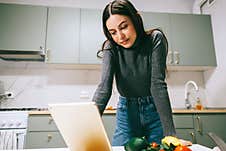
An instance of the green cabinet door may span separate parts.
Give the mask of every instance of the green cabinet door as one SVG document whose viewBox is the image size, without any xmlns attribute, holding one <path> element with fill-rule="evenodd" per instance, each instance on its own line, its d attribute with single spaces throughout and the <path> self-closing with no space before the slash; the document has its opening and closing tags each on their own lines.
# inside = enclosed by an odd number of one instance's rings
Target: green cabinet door
<svg viewBox="0 0 226 151">
<path fill-rule="evenodd" d="M 165 13 L 161 13 L 145 12 L 141 12 L 141 17 L 142 17 L 145 30 L 147 31 L 151 29 L 157 29 L 155 28 L 162 30 L 166 36 L 168 41 L 169 48 L 168 52 L 167 63 L 169 65 L 173 64 L 173 56 L 171 43 L 170 28 L 170 19 L 169 14 Z"/>
<path fill-rule="evenodd" d="M 23 5 L 1 4 L 0 5 L 0 50 L 37 50 L 44 49 L 45 45 L 46 28 L 47 12 L 47 8 L 45 7 Z"/>
<path fill-rule="evenodd" d="M 211 25 L 211 20 L 209 15 L 202 15 L 182 14 L 171 14 L 170 17 L 171 37 L 172 49 L 174 53 L 177 52 L 174 55 L 174 63 L 178 65 L 187 66 L 216 66 L 216 60 L 214 47 L 212 30 Z"/>
<path fill-rule="evenodd" d="M 48 19 L 47 34 L 46 45 L 48 57 L 48 62 L 51 63 L 78 63 L 79 57 L 79 42 L 80 20 L 80 9 L 72 8 L 61 8 L 59 7 L 55 8 L 51 7 L 48 11 Z"/>
<path fill-rule="evenodd" d="M 66 148 L 67 146 L 62 137 L 59 131 L 31 131 L 33 132 L 29 132 L 25 135 L 27 135 L 25 139 L 25 149 L 32 149 L 49 148 Z"/>
<path fill-rule="evenodd" d="M 30 149 L 49 148 L 62 148 L 66 147 L 66 145 L 63 138 L 58 129 L 53 119 L 50 114 L 29 114 L 28 119 L 28 124 L 27 131 L 25 139 L 25 143 L 24 148 L 26 149 Z"/>
<path fill-rule="evenodd" d="M 80 40 L 80 61 L 78 61 L 82 64 L 99 64 L 101 63 L 101 59 L 98 59 L 96 55 L 97 51 L 100 50 L 105 39 L 105 37 L 102 28 L 102 22 L 101 16 L 102 18 L 102 14 L 101 10 L 91 9 L 81 9 L 81 21 Z"/>
<path fill-rule="evenodd" d="M 191 114 L 173 114 L 173 119 L 175 126 L 176 130 L 176 134 L 178 138 L 186 140 L 188 140 L 194 143 L 196 142 L 195 135 L 193 115 Z"/>
<path fill-rule="evenodd" d="M 104 126 L 109 139 L 112 144 L 113 135 L 115 130 L 116 124 L 116 115 L 114 114 L 104 114 L 102 117 Z"/>
<path fill-rule="evenodd" d="M 215 133 L 217 135 L 221 138 L 226 142 L 226 132 L 225 128 L 226 122 L 226 114 L 224 113 L 217 113 L 215 114 L 199 114 L 195 115 L 194 119 L 195 121 L 196 139 L 198 144 L 201 144 L 212 148 L 217 145 L 210 139 L 210 137 L 206 134 L 209 132 Z"/>
<path fill-rule="evenodd" d="M 161 30 L 168 35 L 170 31 L 169 32 L 170 25 L 169 14 L 165 13 L 161 13 L 145 12 L 141 12 L 141 14 L 140 14 L 143 20 L 143 22 L 145 30 L 149 30 L 152 29 L 157 28 Z"/>
</svg>

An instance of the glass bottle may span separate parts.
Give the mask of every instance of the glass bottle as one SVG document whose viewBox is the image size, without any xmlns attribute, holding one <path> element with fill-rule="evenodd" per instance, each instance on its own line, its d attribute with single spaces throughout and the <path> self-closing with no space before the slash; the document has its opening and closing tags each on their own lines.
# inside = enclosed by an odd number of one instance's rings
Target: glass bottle
<svg viewBox="0 0 226 151">
<path fill-rule="evenodd" d="M 204 109 L 203 108 L 203 106 L 199 97 L 198 97 L 196 101 L 195 108 L 195 109 L 200 110 Z"/>
</svg>

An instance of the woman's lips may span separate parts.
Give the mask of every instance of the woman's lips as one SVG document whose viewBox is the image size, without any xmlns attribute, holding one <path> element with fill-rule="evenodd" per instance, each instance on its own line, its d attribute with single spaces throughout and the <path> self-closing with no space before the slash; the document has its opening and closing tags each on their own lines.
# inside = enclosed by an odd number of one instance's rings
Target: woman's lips
<svg viewBox="0 0 226 151">
<path fill-rule="evenodd" d="M 126 43 L 130 40 L 128 39 L 125 40 L 121 42 L 119 43 L 123 45 L 128 44 Z"/>
</svg>

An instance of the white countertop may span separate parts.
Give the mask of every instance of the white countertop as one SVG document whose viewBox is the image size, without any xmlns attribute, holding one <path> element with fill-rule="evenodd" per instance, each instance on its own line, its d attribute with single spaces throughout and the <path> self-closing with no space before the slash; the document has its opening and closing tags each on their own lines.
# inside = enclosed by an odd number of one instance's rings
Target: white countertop
<svg viewBox="0 0 226 151">
<path fill-rule="evenodd" d="M 19 151 L 69 151 L 69 149 L 67 148 L 47 148 L 45 149 L 28 149 L 16 150 Z M 196 144 L 194 144 L 190 147 L 188 147 L 192 149 L 192 151 L 213 151 L 213 150 L 204 146 Z M 113 151 L 124 151 L 124 147 L 120 146 L 118 147 L 112 147 L 113 149 Z M 1 151 L 6 151 L 4 150 L 0 150 Z"/>
</svg>

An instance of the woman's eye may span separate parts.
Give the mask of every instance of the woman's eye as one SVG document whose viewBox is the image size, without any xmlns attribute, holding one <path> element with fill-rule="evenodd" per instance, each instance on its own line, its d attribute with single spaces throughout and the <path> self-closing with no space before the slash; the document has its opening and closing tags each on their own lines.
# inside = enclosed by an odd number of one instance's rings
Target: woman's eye
<svg viewBox="0 0 226 151">
<path fill-rule="evenodd" d="M 126 24 L 124 25 L 123 26 L 122 24 L 121 29 L 124 29 L 128 27 L 128 25 Z"/>
<path fill-rule="evenodd" d="M 111 35 L 115 35 L 115 32 L 110 32 Z"/>
</svg>

